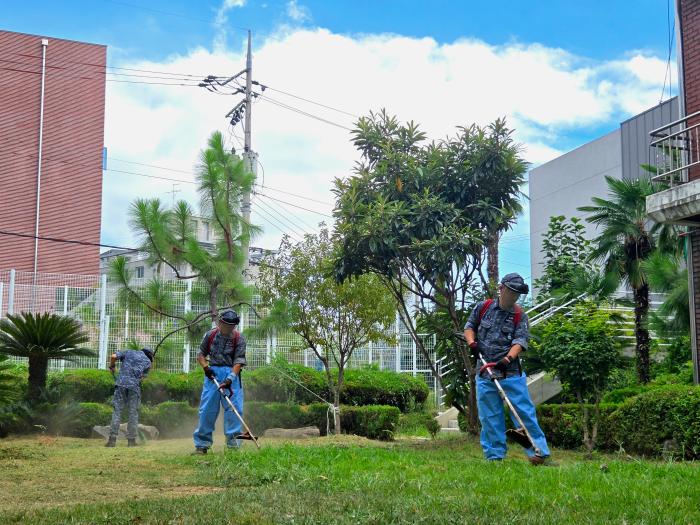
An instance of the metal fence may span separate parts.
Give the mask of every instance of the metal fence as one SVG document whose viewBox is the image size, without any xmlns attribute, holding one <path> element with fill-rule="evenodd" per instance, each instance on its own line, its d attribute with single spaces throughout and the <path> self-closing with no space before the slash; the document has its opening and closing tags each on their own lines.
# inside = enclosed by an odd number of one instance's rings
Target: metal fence
<svg viewBox="0 0 700 525">
<path fill-rule="evenodd" d="M 136 340 L 140 345 L 154 347 L 166 333 L 178 326 L 177 321 L 140 309 L 136 311 L 123 307 L 118 299 L 118 287 L 105 276 L 94 276 L 59 274 L 36 274 L 11 270 L 0 270 L 0 317 L 26 311 L 59 313 L 73 316 L 81 320 L 90 337 L 88 346 L 95 351 L 96 357 L 82 357 L 74 361 L 57 361 L 52 363 L 51 370 L 62 370 L 68 368 L 106 368 L 110 354 L 126 347 L 129 340 Z M 427 361 L 420 353 L 397 312 L 393 328 L 397 345 L 373 344 L 355 351 L 348 366 L 355 367 L 372 364 L 382 369 L 422 376 L 433 391 L 438 388 Z M 264 366 L 280 355 L 288 361 L 317 369 L 321 365 L 311 349 L 294 350 L 302 347 L 301 339 L 290 331 L 279 331 L 265 338 L 247 337 L 247 361 L 250 368 Z M 188 372 L 196 367 L 196 348 L 191 347 L 183 331 L 170 337 L 159 350 L 155 365 L 157 369 L 172 372 Z M 193 303 L 193 297 L 197 297 L 197 282 L 175 280 L 163 282 L 174 301 L 169 307 L 179 313 L 205 311 L 209 308 L 204 304 Z M 244 308 L 241 313 L 241 327 L 243 331 L 257 324 L 257 317 Z M 434 338 L 428 335 L 425 339 L 426 348 L 433 354 Z M 253 297 L 253 306 L 259 303 L 259 297 Z M 147 285 L 136 280 L 134 287 Z"/>
</svg>

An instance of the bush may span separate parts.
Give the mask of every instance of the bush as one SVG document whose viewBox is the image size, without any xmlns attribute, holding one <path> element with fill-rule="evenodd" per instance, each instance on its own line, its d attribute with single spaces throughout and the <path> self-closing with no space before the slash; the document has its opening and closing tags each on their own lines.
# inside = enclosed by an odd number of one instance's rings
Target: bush
<svg viewBox="0 0 700 525">
<path fill-rule="evenodd" d="M 622 445 L 627 452 L 651 456 L 657 456 L 665 452 L 664 448 L 672 439 L 681 455 L 688 459 L 700 459 L 700 387 L 668 386 L 643 393 L 626 401 L 612 416 L 611 423 L 614 439 Z"/>
<path fill-rule="evenodd" d="M 329 394 L 325 373 L 300 365 L 292 364 L 276 360 L 274 366 L 267 366 L 244 372 L 242 378 L 247 398 L 256 401 L 288 403 L 293 402 L 304 404 L 319 402 L 318 398 L 287 377 L 291 376 L 317 395 L 324 399 L 329 399 Z"/>
<path fill-rule="evenodd" d="M 201 396 L 202 386 L 204 376 L 202 370 L 198 369 L 187 374 L 181 373 L 171 373 L 159 371 L 154 371 L 149 373 L 144 380 L 142 384 L 142 403 L 153 405 L 158 405 L 165 402 L 185 402 L 192 406 L 198 405 Z"/>
<path fill-rule="evenodd" d="M 605 394 L 603 398 L 603 402 L 608 403 L 615 403 L 619 404 L 628 399 L 649 391 L 655 388 L 653 385 L 639 385 L 623 388 L 615 389 Z"/>
<path fill-rule="evenodd" d="M 538 421 L 550 445 L 563 448 L 576 449 L 583 446 L 581 413 L 582 407 L 578 403 L 574 404 L 549 405 L 545 404 L 537 406 L 537 413 Z M 600 403 L 600 418 L 598 422 L 598 434 L 595 446 L 600 449 L 612 449 L 616 448 L 614 443 L 610 421 L 611 416 L 619 405 L 610 403 Z M 594 405 L 587 405 L 592 420 L 594 412 Z"/>
<path fill-rule="evenodd" d="M 157 427 L 160 433 L 160 438 L 179 437 L 183 437 L 191 435 L 197 424 L 198 420 L 198 409 L 190 406 L 189 403 L 182 401 L 168 401 L 152 407 L 142 405 L 140 408 L 139 422 L 145 425 L 149 425 Z"/>
<path fill-rule="evenodd" d="M 373 368 L 346 369 L 344 384 L 341 394 L 341 403 L 345 405 L 361 406 L 374 405 L 387 405 L 394 406 L 405 412 L 422 407 L 429 394 L 429 389 L 422 378 Z M 262 367 L 243 374 L 243 381 L 248 399 L 258 401 L 287 403 L 292 402 L 304 404 L 319 402 L 318 398 L 288 378 L 284 374 L 295 378 L 307 388 L 322 398 L 331 401 L 325 373 L 300 365 L 277 362 L 274 367 Z"/>
<path fill-rule="evenodd" d="M 414 377 L 408 374 L 401 374 L 389 371 L 385 371 L 374 368 L 364 368 L 346 370 L 344 384 L 341 394 L 341 403 L 349 405 L 361 406 L 370 405 L 385 405 L 397 407 L 403 413 L 417 409 L 421 409 L 430 391 L 422 377 Z"/>
<path fill-rule="evenodd" d="M 316 403 L 309 405 L 301 405 L 290 403 L 276 403 L 246 402 L 244 417 L 255 433 L 261 433 L 270 428 L 297 428 L 307 426 L 317 426 L 323 436 L 327 434 L 327 415 L 330 419 L 330 425 L 332 430 L 332 415 L 328 415 L 328 405 L 321 403 Z M 382 406 L 365 406 L 361 407 L 341 406 L 341 424 L 343 433 L 367 437 L 371 439 L 381 439 L 388 440 L 392 439 L 398 425 L 400 412 L 396 407 Z"/>
<path fill-rule="evenodd" d="M 47 381 L 47 391 L 51 392 L 51 401 L 56 402 L 63 400 L 73 400 L 81 402 L 104 403 L 112 396 L 114 389 L 114 380 L 109 371 L 92 369 L 74 369 L 49 374 Z"/>
<path fill-rule="evenodd" d="M 77 437 L 90 437 L 94 426 L 100 426 L 109 425 L 111 419 L 112 407 L 104 404 L 88 402 L 80 403 L 69 401 L 65 401 L 57 404 L 45 404 L 38 406 L 33 409 L 35 415 L 33 419 L 34 425 L 44 427 L 49 434 Z"/>
<path fill-rule="evenodd" d="M 73 400 L 81 402 L 107 403 L 114 393 L 114 379 L 108 371 L 91 369 L 77 369 L 51 373 L 48 378 L 47 390 L 50 394 L 50 400 L 56 404 L 60 401 Z M 150 372 L 142 383 L 142 403 L 156 405 L 169 401 L 180 401 L 185 402 L 193 406 L 199 403 L 202 387 L 203 375 L 200 369 L 187 374 L 180 374 L 157 371 Z"/>
<path fill-rule="evenodd" d="M 427 429 L 427 421 L 434 420 L 434 414 L 426 412 L 411 412 L 407 413 L 401 413 L 396 431 L 399 434 L 419 435 L 424 434 Z"/>
</svg>

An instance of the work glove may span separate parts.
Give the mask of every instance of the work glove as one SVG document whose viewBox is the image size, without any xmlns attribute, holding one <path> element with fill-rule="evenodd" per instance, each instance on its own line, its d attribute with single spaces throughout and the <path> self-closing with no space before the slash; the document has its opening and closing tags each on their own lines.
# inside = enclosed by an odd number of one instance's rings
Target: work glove
<svg viewBox="0 0 700 525">
<path fill-rule="evenodd" d="M 469 343 L 470 355 L 471 357 L 476 359 L 478 356 L 478 343 L 475 341 L 471 341 L 473 342 Z"/>
<path fill-rule="evenodd" d="M 219 385 L 218 389 L 222 392 L 221 393 L 228 396 L 229 397 L 233 395 L 232 388 L 231 390 L 232 381 L 230 377 L 228 377 Z M 228 390 L 228 394 L 227 395 L 226 390 Z"/>
<path fill-rule="evenodd" d="M 206 366 L 203 368 L 205 376 L 209 379 L 212 380 L 215 378 L 215 372 L 208 366 Z"/>
<path fill-rule="evenodd" d="M 514 359 L 507 355 L 506 355 L 495 364 L 494 368 L 504 373 L 504 375 L 508 367 L 513 361 Z"/>
</svg>

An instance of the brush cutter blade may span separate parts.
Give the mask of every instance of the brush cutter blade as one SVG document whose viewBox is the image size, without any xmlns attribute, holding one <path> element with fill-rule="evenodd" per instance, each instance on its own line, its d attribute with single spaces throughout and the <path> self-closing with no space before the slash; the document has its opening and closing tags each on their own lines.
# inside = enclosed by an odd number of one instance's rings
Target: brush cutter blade
<svg viewBox="0 0 700 525">
<path fill-rule="evenodd" d="M 506 437 L 510 439 L 524 448 L 528 449 L 534 447 L 534 445 L 527 436 L 523 428 L 517 429 L 508 429 L 506 432 Z"/>
<path fill-rule="evenodd" d="M 240 434 L 236 435 L 234 439 L 246 440 L 250 440 L 253 441 L 254 439 L 254 437 L 247 431 Z"/>
</svg>

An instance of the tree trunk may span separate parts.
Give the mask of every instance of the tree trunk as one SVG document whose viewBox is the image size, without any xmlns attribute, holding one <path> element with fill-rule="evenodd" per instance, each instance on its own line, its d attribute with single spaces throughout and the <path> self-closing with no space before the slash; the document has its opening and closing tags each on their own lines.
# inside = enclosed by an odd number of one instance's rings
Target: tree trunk
<svg viewBox="0 0 700 525">
<path fill-rule="evenodd" d="M 499 279 L 499 246 L 500 233 L 496 230 L 488 231 L 486 244 L 487 252 L 487 274 L 489 282 L 489 287 L 488 291 L 489 297 L 495 297 Z"/>
<path fill-rule="evenodd" d="M 589 414 L 589 410 L 587 406 L 584 401 L 583 396 L 577 391 L 576 396 L 578 401 L 581 408 L 581 418 L 583 437 L 583 444 L 586 449 L 588 457 L 591 455 L 592 449 L 592 444 L 590 438 L 589 425 L 590 419 Z"/>
<path fill-rule="evenodd" d="M 344 366 L 340 366 L 338 373 L 338 379 L 335 391 L 334 392 L 334 426 L 336 436 L 341 434 L 340 402 L 340 394 L 343 382 L 344 382 Z"/>
<path fill-rule="evenodd" d="M 646 322 L 649 306 L 649 286 L 646 284 L 633 290 L 635 307 L 634 309 L 635 319 L 635 334 L 638 378 L 641 384 L 649 383 L 650 378 L 650 339 L 649 332 L 646 327 Z"/>
<path fill-rule="evenodd" d="M 34 402 L 39 400 L 42 392 L 45 388 L 46 384 L 48 364 L 48 358 L 41 356 L 29 356 L 28 365 L 29 370 L 27 398 L 29 401 Z"/>
</svg>

